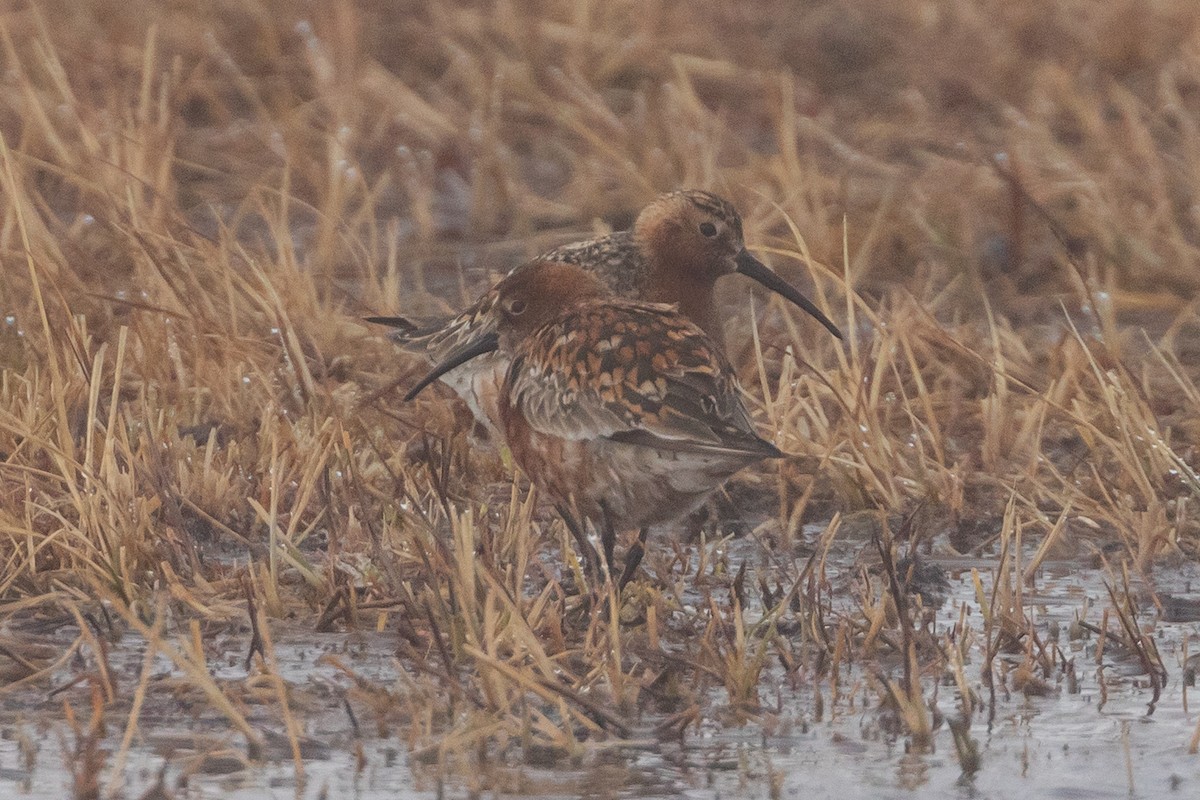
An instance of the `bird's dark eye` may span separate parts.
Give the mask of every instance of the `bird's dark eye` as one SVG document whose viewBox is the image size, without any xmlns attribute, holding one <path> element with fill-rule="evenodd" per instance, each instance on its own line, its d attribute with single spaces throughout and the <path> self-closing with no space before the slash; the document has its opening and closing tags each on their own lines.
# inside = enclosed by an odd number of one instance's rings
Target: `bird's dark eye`
<svg viewBox="0 0 1200 800">
<path fill-rule="evenodd" d="M 717 228 L 713 223 L 709 222 L 700 223 L 699 230 L 706 237 L 714 237 L 717 233 Z"/>
<path fill-rule="evenodd" d="M 506 309 L 510 314 L 515 316 L 524 313 L 527 307 L 526 301 L 520 298 L 509 301 L 506 305 Z"/>
</svg>

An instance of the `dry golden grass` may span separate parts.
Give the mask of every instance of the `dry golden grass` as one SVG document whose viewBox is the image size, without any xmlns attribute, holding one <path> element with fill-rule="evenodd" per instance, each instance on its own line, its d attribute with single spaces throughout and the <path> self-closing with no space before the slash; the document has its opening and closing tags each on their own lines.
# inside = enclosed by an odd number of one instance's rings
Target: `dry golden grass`
<svg viewBox="0 0 1200 800">
<path fill-rule="evenodd" d="M 632 710 L 657 704 L 660 731 L 680 731 L 714 711 L 709 687 L 722 687 L 733 715 L 762 714 L 761 673 L 768 659 L 792 669 L 820 649 L 833 703 L 847 691 L 839 665 L 887 651 L 905 677 L 871 679 L 917 742 L 930 734 L 922 681 L 934 663 L 960 679 L 964 718 L 974 710 L 962 668 L 966 642 L 927 642 L 896 581 L 864 585 L 860 617 L 831 614 L 822 559 L 792 563 L 800 524 L 835 519 L 819 543 L 827 551 L 841 524 L 868 515 L 882 528 L 903 517 L 908 541 L 945 552 L 1004 552 L 981 637 L 985 653 L 1021 640 L 1031 669 L 1048 669 L 1018 596 L 1042 559 L 1100 553 L 1146 575 L 1160 559 L 1200 555 L 1200 317 L 1200 9 L 1190 0 L 1049 3 L 984 0 L 714 4 L 508 0 L 486 3 L 255 0 L 206 4 L 40 1 L 6 5 L 0 25 L 0 614 L 11 619 L 36 607 L 105 608 L 174 663 L 252 745 L 259 738 L 224 685 L 207 674 L 199 624 L 254 618 L 264 634 L 256 655 L 271 675 L 270 620 L 298 614 L 319 629 L 377 628 L 398 633 L 403 688 L 371 700 L 406 719 L 413 748 L 440 760 L 495 742 L 572 754 L 586 738 L 628 734 Z M 744 285 L 728 289 L 740 365 L 765 427 L 795 458 L 755 480 L 779 491 L 762 534 L 778 551 L 778 594 L 762 581 L 762 621 L 744 618 L 745 579 L 710 540 L 688 567 L 675 544 L 659 541 L 646 562 L 658 580 L 608 618 L 582 615 L 562 583 L 582 580 L 563 532 L 489 454 L 471 449 L 461 409 L 435 394 L 409 407 L 394 393 L 363 406 L 372 390 L 418 369 L 358 318 L 367 313 L 430 312 L 461 303 L 518 260 L 594 229 L 623 226 L 654 193 L 683 186 L 714 187 L 743 209 L 751 245 L 816 296 L 851 336 L 845 349 L 772 299 L 751 326 Z M 283 682 L 267 685 L 300 762 Z M 1131 612 L 1113 600 L 1128 642 L 1140 641 Z M 141 691 L 128 703 L 123 752 L 136 727 Z M 29 661 L 20 681 L 35 681 L 55 664 Z M 101 707 L 115 690 L 99 676 L 91 705 Z M 100 758 L 78 723 L 81 758 Z M 965 770 L 974 745 L 955 730 Z"/>
</svg>

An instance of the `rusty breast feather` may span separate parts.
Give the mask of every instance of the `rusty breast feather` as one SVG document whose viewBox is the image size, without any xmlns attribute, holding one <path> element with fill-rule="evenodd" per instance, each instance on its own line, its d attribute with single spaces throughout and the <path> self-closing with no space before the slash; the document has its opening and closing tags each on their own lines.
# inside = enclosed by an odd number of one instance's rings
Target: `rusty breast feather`
<svg viewBox="0 0 1200 800">
<path fill-rule="evenodd" d="M 515 352 L 505 385 L 509 414 L 518 413 L 533 431 L 570 440 L 603 438 L 679 451 L 739 453 L 752 460 L 779 454 L 776 448 L 758 437 L 739 395 L 736 379 L 723 354 L 699 328 L 678 314 L 672 306 L 623 300 L 585 302 L 538 331 Z"/>
</svg>

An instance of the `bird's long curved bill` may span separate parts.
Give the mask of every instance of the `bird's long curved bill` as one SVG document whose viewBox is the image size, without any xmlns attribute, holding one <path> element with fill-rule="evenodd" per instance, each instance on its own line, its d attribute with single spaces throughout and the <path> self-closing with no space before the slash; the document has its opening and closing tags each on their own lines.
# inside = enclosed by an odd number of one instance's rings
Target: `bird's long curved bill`
<svg viewBox="0 0 1200 800">
<path fill-rule="evenodd" d="M 843 335 L 837 326 L 819 309 L 793 286 L 785 281 L 758 260 L 747 249 L 742 249 L 735 259 L 738 273 L 749 277 L 782 296 L 814 317 L 836 337 L 842 339 Z"/>
<path fill-rule="evenodd" d="M 469 341 L 451 351 L 448 355 L 417 383 L 405 396 L 406 401 L 412 400 L 427 386 L 435 381 L 448 372 L 475 358 L 497 350 L 499 346 L 499 336 L 494 332 L 490 332 Z"/>
</svg>

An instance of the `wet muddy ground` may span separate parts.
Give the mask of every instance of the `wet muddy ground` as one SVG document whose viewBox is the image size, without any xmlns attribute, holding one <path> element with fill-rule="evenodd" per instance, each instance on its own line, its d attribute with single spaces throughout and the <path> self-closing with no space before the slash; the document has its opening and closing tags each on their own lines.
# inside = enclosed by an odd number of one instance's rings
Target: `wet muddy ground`
<svg viewBox="0 0 1200 800">
<path fill-rule="evenodd" d="M 1141 620 L 1161 652 L 1168 678 L 1156 703 L 1151 682 L 1134 655 L 1100 638 L 1110 573 L 1072 560 L 1045 564 L 1023 596 L 1023 608 L 1043 642 L 1059 649 L 1057 669 L 1026 682 L 1013 678 L 1025 657 L 1019 652 L 1000 654 L 994 711 L 981 678 L 983 620 L 971 571 L 990 593 L 995 557 L 927 561 L 943 568 L 948 582 L 930 628 L 938 638 L 970 628 L 965 674 L 978 703 L 967 734 L 978 746 L 978 770 L 968 776 L 961 765 L 947 721 L 962 713 L 951 673 L 923 681 L 938 720 L 930 750 L 920 753 L 868 687 L 873 677 L 897 674 L 897 664 L 854 664 L 841 668 L 837 681 L 800 670 L 789 675 L 772 660 L 759 684 L 760 710 L 689 726 L 682 737 L 660 732 L 665 716 L 647 708 L 631 720 L 628 740 L 585 743 L 571 756 L 509 746 L 498 756 L 484 750 L 464 760 L 410 744 L 410 720 L 381 710 L 372 693 L 402 697 L 408 685 L 390 631 L 314 634 L 310 623 L 281 621 L 271 625 L 278 662 L 300 732 L 303 777 L 299 777 L 273 694 L 245 667 L 249 631 L 205 632 L 209 669 L 225 687 L 238 686 L 247 718 L 263 735 L 263 751 L 251 760 L 244 742 L 164 658 L 154 663 L 140 725 L 117 778 L 114 767 L 124 731 L 124 716 L 112 712 L 98 741 L 104 796 L 206 798 L 438 798 L 442 797 L 633 798 L 833 797 L 848 798 L 1004 798 L 1025 795 L 1054 798 L 1193 796 L 1200 787 L 1200 764 L 1187 754 L 1200 700 L 1187 696 L 1186 652 L 1196 650 L 1200 570 L 1193 565 L 1159 568 L 1152 587 L 1134 580 L 1134 595 L 1143 596 Z M 70 793 L 70 766 L 86 769 L 75 734 L 65 720 L 64 703 L 86 722 L 90 693 L 68 661 L 49 682 L 6 693 L 0 713 L 0 785 L 9 797 L 60 798 Z M 116 679 L 128 687 L 137 682 L 144 653 L 139 636 L 127 632 L 114 642 L 109 658 Z M 831 549 L 829 585 L 849 587 L 861 577 L 859 547 L 849 542 Z M 761 539 L 751 536 L 709 545 L 750 564 L 768 563 Z M 54 631 L 24 632 L 22 641 L 66 648 L 78 632 L 69 623 Z M 752 622 L 763 612 L 751 601 L 744 616 Z M 1161 612 L 1149 597 L 1151 587 L 1165 600 Z M 854 593 L 838 591 L 835 608 Z"/>
<path fill-rule="evenodd" d="M 1200 661 L 1200 464 L 1200 324 L 1199 141 L 1200 3 L 1164 0 L 1113 3 L 825 1 L 711 4 L 703 15 L 677 3 L 51 2 L 33 0 L 4 8 L 0 132 L 0 798 L 837 798 L 1200 797 L 1199 725 L 1188 681 Z M 795 453 L 755 511 L 810 521 L 845 514 L 827 557 L 819 524 L 793 550 L 767 522 L 725 540 L 651 548 L 643 600 L 661 611 L 662 644 L 651 646 L 637 596 L 618 638 L 567 602 L 527 627 L 563 671 L 574 701 L 530 742 L 514 736 L 540 702 L 515 678 L 474 715 L 458 695 L 484 687 L 483 659 L 434 647 L 504 616 L 404 609 L 471 593 L 529 610 L 563 563 L 545 526 L 502 536 L 506 483 L 487 500 L 487 547 L 430 546 L 503 473 L 478 469 L 441 437 L 466 423 L 443 403 L 359 402 L 417 368 L 359 319 L 370 314 L 436 315 L 461 306 L 513 265 L 562 243 L 629 226 L 654 192 L 691 186 L 718 189 L 741 208 L 751 248 L 833 311 L 849 337 L 843 349 L 739 287 L 723 287 L 733 358 L 779 446 Z M 854 514 L 918 512 L 942 503 L 988 543 L 923 540 L 930 591 L 909 626 Z M 885 688 L 904 676 L 903 650 L 920 668 L 914 691 L 934 721 L 929 742 L 919 742 Z M 251 657 L 253 604 L 268 618 L 272 654 Z M 639 687 L 640 706 L 628 710 L 606 695 L 613 673 Z M 685 709 L 664 708 L 665 692 L 642 685 L 675 669 Z M 370 613 L 317 620 L 362 585 Z M 726 655 L 740 619 L 761 673 Z M 767 612 L 777 587 L 812 589 L 797 609 Z M 622 736 L 586 727 L 588 702 L 620 719 Z M 1053 552 L 1027 583 L 1012 577 L 1057 535 Z M 160 654 L 195 647 L 197 673 Z M 155 648 L 136 627 L 165 622 Z M 515 648 L 517 624 L 490 641 Z M 740 704 L 722 681 L 744 677 Z M 1021 582 L 1014 608 L 995 605 Z"/>
</svg>

